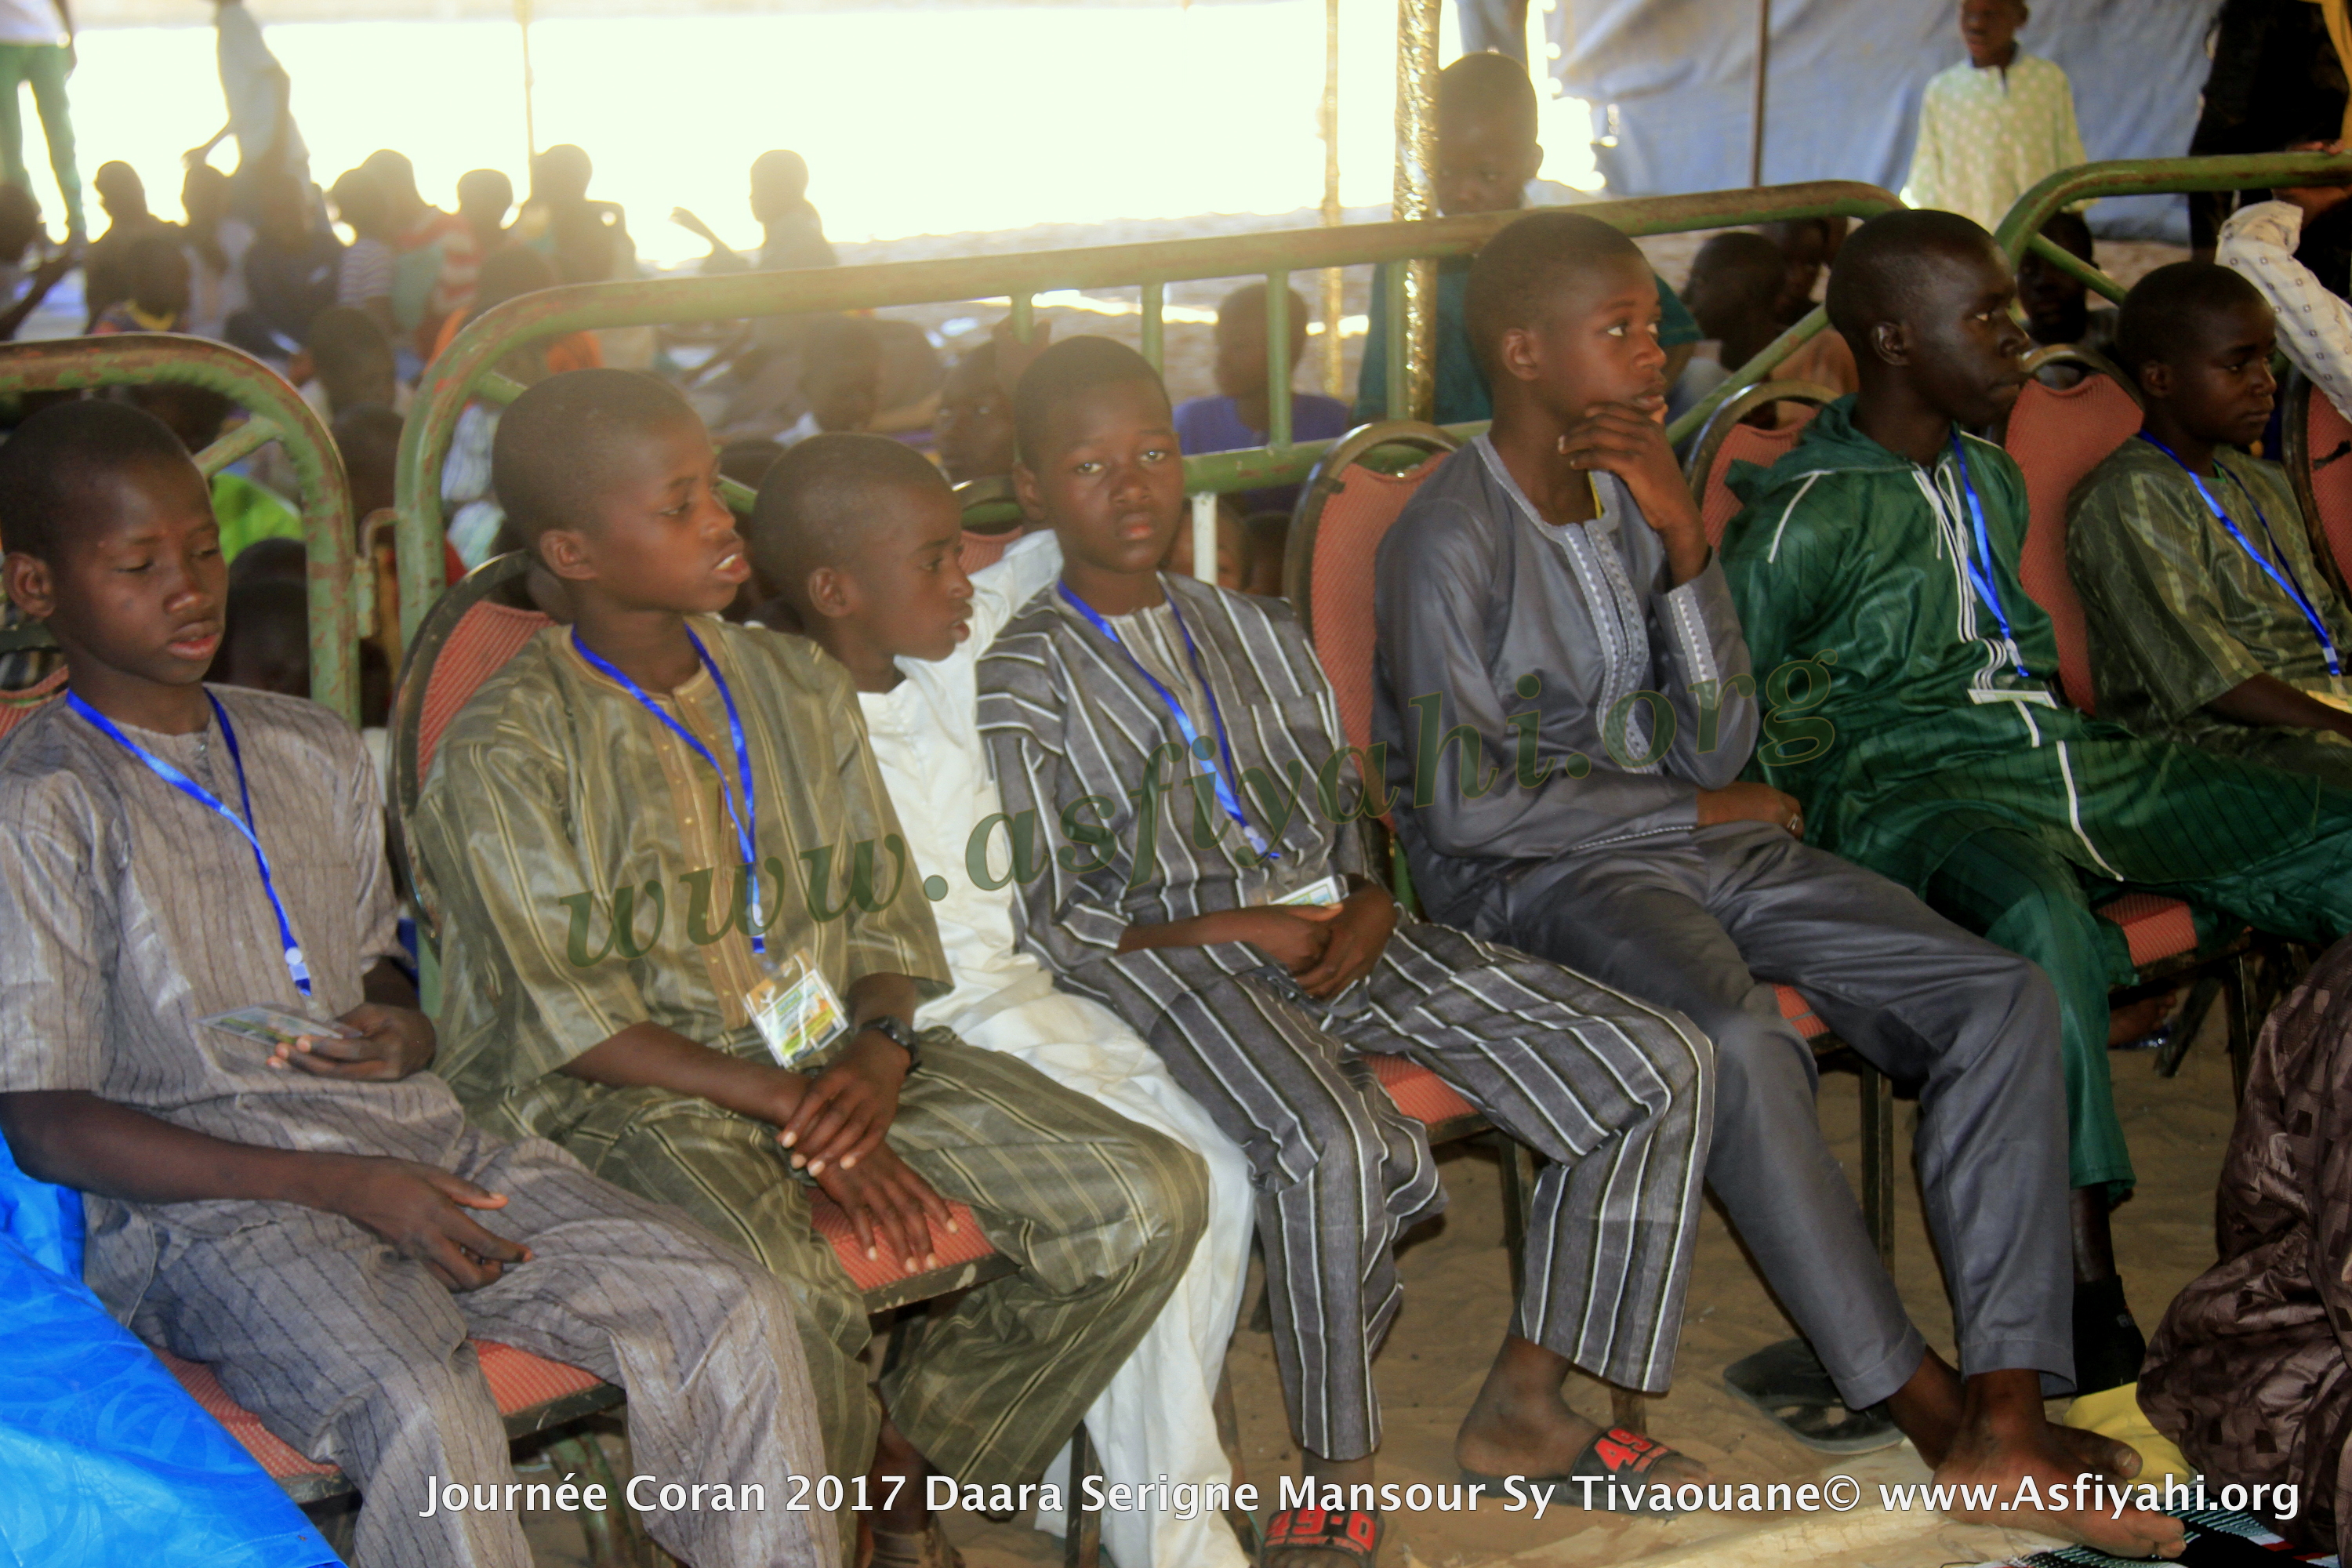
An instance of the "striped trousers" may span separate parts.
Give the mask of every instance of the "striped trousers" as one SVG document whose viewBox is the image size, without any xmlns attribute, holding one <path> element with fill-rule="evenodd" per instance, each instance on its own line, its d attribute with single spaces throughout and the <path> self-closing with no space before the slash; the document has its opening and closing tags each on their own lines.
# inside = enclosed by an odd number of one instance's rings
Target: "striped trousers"
<svg viewBox="0 0 2352 1568">
<path fill-rule="evenodd" d="M 1392 1247 L 1401 1233 L 1444 1204 L 1423 1128 L 1394 1109 L 1361 1056 L 1400 1053 L 1437 1073 L 1503 1131 L 1544 1158 L 1528 1217 L 1523 1292 L 1511 1330 L 1613 1384 L 1653 1392 L 1665 1387 L 1675 1350 L 1711 1119 L 1711 1046 L 1679 1016 L 1594 984 L 1567 970 L 1438 926 L 1402 921 L 1371 974 L 1328 1004 L 1310 999 L 1249 944 L 1150 949 L 1094 962 L 1064 978 L 1123 1015 L 1251 1163 L 1267 1271 L 1276 1363 L 1296 1437 L 1307 1450 L 1340 1461 L 1366 1456 L 1381 1441 L 1370 1363 L 1400 1304 Z"/>
<path fill-rule="evenodd" d="M 794 1477 L 818 1474 L 824 1458 L 788 1293 L 745 1258 L 692 1228 L 676 1213 L 594 1180 L 560 1149 L 537 1139 L 510 1143 L 466 1129 L 438 1163 L 509 1201 L 472 1215 L 488 1229 L 528 1244 L 533 1255 L 483 1289 L 456 1294 L 380 1237 L 339 1215 L 278 1203 L 215 1202 L 154 1206 L 119 1205 L 91 1241 L 89 1281 L 142 1337 L 215 1368 L 226 1391 L 299 1451 L 341 1466 L 363 1493 L 352 1560 L 364 1568 L 530 1568 L 520 1512 L 446 1509 L 430 1489 L 456 1483 L 511 1503 L 508 1435 L 468 1337 L 476 1335 L 584 1369 L 625 1387 L 630 1449 L 639 1472 L 676 1480 L 765 1486 L 765 1510 L 648 1511 L 643 1522 L 663 1549 L 702 1568 L 831 1568 L 840 1558 L 833 1534 L 786 1507 Z"/>
<path fill-rule="evenodd" d="M 940 1194 L 971 1206 L 991 1243 L 1018 1264 L 1018 1272 L 979 1286 L 927 1326 L 879 1385 L 895 1424 L 936 1470 L 981 1485 L 1034 1481 L 1151 1325 L 1190 1265 L 1206 1220 L 1207 1182 L 1200 1156 L 1009 1056 L 970 1046 L 942 1028 L 921 1034 L 923 1066 L 904 1081 L 887 1144 Z M 810 1221 L 810 1188 L 793 1177 L 769 1126 L 696 1099 L 652 1089 L 608 1094 L 566 1141 L 601 1176 L 679 1208 L 718 1237 L 750 1253 L 789 1286 L 831 1471 L 845 1479 L 866 1473 L 873 1459 L 880 1416 L 860 1357 L 871 1337 L 862 1293 Z M 854 1542 L 855 1516 L 836 1515 L 845 1543 Z"/>
</svg>

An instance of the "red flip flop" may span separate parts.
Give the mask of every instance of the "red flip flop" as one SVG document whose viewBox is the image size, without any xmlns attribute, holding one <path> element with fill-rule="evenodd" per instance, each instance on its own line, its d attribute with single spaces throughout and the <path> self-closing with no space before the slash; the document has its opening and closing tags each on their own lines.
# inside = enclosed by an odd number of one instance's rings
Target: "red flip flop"
<svg viewBox="0 0 2352 1568">
<path fill-rule="evenodd" d="M 1360 1568 L 1373 1568 L 1384 1527 L 1379 1513 L 1364 1510 L 1328 1510 L 1317 1508 L 1297 1508 L 1278 1511 L 1269 1520 L 1257 1561 L 1262 1566 L 1281 1551 L 1317 1550 L 1343 1556 Z"/>
<path fill-rule="evenodd" d="M 1600 1510 L 1651 1517 L 1667 1517 L 1678 1511 L 1670 1505 L 1663 1508 L 1650 1506 L 1650 1487 L 1643 1479 L 1658 1461 L 1676 1452 L 1651 1437 L 1622 1428 L 1610 1428 L 1597 1435 L 1578 1456 L 1565 1474 L 1541 1477 L 1516 1476 L 1519 1495 L 1545 1497 L 1547 1500 L 1583 1509 L 1588 1494 Z M 1504 1477 L 1465 1470 L 1462 1472 L 1465 1482 L 1485 1485 L 1490 1497 L 1510 1496 Z M 1598 1483 L 1589 1489 L 1580 1483 L 1588 1477 Z"/>
</svg>

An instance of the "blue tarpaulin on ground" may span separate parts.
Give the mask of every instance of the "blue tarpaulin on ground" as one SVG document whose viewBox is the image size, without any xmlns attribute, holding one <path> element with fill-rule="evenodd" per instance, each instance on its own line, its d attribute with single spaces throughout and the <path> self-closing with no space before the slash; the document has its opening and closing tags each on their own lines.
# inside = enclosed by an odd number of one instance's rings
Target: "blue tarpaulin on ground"
<svg viewBox="0 0 2352 1568">
<path fill-rule="evenodd" d="M 1563 54 L 1556 68 L 1566 93 L 1593 103 L 1596 152 L 1612 195 L 1668 194 L 1748 186 L 1758 0 L 1559 0 L 1549 18 Z M 1967 58 L 1958 32 L 1956 0 L 1772 0 L 1763 183 L 1769 184 L 1828 178 L 1860 179 L 1898 191 L 1908 166 L 1923 89 L 1933 74 Z M 2220 0 L 2036 0 L 2020 47 L 2056 61 L 2070 76 L 2086 150 L 2093 160 L 2183 155 L 2189 148 L 2208 65 L 2204 42 Z M 2178 196 L 2104 201 L 2088 215 L 2100 234 L 2186 241 L 2186 203 Z"/>
<path fill-rule="evenodd" d="M 82 1241 L 79 1197 L 22 1174 L 0 1143 L 0 1332 L 7 1345 L 0 1359 L 0 1568 L 339 1568 L 341 1561 L 236 1441 L 191 1398 L 148 1349 L 108 1315 L 78 1277 Z"/>
</svg>

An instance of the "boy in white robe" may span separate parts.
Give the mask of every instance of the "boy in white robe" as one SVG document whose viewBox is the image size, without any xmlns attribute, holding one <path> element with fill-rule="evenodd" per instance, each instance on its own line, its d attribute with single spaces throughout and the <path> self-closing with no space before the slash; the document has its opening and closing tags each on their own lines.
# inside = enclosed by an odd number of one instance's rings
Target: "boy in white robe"
<svg viewBox="0 0 2352 1568">
<path fill-rule="evenodd" d="M 923 878 L 955 983 L 951 993 L 921 1005 L 917 1026 L 947 1026 L 969 1044 L 1007 1053 L 1199 1152 L 1210 1172 L 1210 1223 L 1190 1268 L 1157 1322 L 1085 1416 L 1109 1484 L 1210 1484 L 1233 1479 L 1211 1410 L 1246 1268 L 1255 1207 L 1245 1161 L 1132 1029 L 1102 1005 L 1055 988 L 1050 973 L 1017 945 L 1013 878 L 1045 838 L 1024 839 L 1004 821 L 976 717 L 976 660 L 1000 627 L 1061 570 L 1060 549 L 1050 532 L 1022 539 L 998 564 L 968 578 L 957 563 L 962 521 L 945 479 L 912 449 L 881 436 L 822 434 L 793 448 L 769 470 L 746 531 L 755 568 L 782 602 L 768 622 L 797 625 L 851 671 L 877 759 L 909 842 L 906 876 Z M 1155 1568 L 1239 1568 L 1246 1561 L 1228 1526 L 1209 1509 L 1188 1520 L 1149 1508 L 1103 1514 L 1103 1541 L 1119 1563 Z M 1041 1512 L 1040 1528 L 1056 1530 L 1063 1521 Z"/>
</svg>

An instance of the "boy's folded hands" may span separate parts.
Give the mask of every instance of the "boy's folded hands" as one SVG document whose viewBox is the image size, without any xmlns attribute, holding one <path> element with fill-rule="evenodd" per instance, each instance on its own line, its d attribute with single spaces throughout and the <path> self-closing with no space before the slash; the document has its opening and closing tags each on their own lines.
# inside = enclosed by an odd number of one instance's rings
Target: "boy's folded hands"
<svg viewBox="0 0 2352 1568">
<path fill-rule="evenodd" d="M 1330 917 L 1326 925 L 1327 940 L 1322 956 L 1312 968 L 1293 973 L 1301 989 L 1317 999 L 1328 1000 L 1370 973 L 1377 963 L 1395 926 L 1398 912 L 1392 897 L 1381 886 L 1367 882 L 1357 887 L 1341 904 L 1320 911 Z"/>
<path fill-rule="evenodd" d="M 855 1036 L 841 1057 L 810 1079 L 805 1092 L 778 1128 L 778 1142 L 790 1151 L 793 1167 L 806 1167 L 813 1176 L 822 1176 L 830 1165 L 851 1169 L 880 1144 L 894 1119 L 907 1067 L 905 1051 L 885 1037 L 865 1030 Z"/>
<path fill-rule="evenodd" d="M 887 1143 L 879 1143 L 854 1167 L 835 1163 L 814 1174 L 820 1188 L 845 1210 L 859 1244 L 868 1259 L 877 1259 L 884 1247 L 908 1275 L 938 1263 L 929 1228 L 935 1225 L 950 1235 L 958 1231 L 948 1205 L 918 1173 L 907 1165 Z"/>
</svg>

